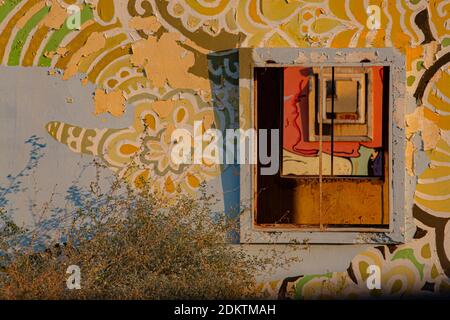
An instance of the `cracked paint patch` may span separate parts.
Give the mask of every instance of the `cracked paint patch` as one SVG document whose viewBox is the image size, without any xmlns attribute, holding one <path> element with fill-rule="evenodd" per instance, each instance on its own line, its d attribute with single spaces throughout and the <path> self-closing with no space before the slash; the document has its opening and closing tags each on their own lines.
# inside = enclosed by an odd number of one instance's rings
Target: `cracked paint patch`
<svg viewBox="0 0 450 320">
<path fill-rule="evenodd" d="M 61 28 L 63 25 L 65 21 L 68 16 L 68 11 L 60 5 L 58 1 L 56 0 L 53 0 L 49 1 L 49 5 L 51 5 L 51 8 L 48 15 L 43 19 L 42 24 L 43 25 L 49 28 L 57 30 Z"/>
<path fill-rule="evenodd" d="M 103 113 L 109 113 L 112 115 L 117 117 L 122 115 L 125 111 L 125 98 L 121 91 L 115 91 L 107 93 L 101 89 L 96 89 L 94 98 L 95 114 L 97 115 Z"/>
<path fill-rule="evenodd" d="M 209 79 L 199 77 L 189 73 L 189 69 L 194 65 L 195 61 L 194 54 L 178 45 L 177 41 L 181 40 L 177 33 L 164 33 L 159 40 L 155 37 L 151 37 L 135 42 L 132 46 L 133 54 L 131 58 L 131 62 L 134 66 L 138 66 L 143 68 L 147 77 L 155 87 L 164 87 L 166 84 L 173 88 L 182 88 L 188 86 L 192 88 L 199 89 L 206 91 L 210 91 Z M 168 64 L 176 66 L 175 68 L 167 68 Z"/>
<path fill-rule="evenodd" d="M 152 34 L 156 32 L 161 26 L 161 25 L 158 20 L 155 16 L 151 16 L 147 17 L 136 16 L 136 17 L 131 18 L 129 22 L 128 23 L 129 28 L 144 31 L 147 35 Z"/>
<path fill-rule="evenodd" d="M 100 50 L 105 46 L 106 42 L 105 38 L 103 34 L 98 32 L 95 32 L 90 35 L 86 42 L 84 46 L 74 54 L 67 65 L 66 69 L 64 71 L 63 80 L 66 80 L 73 76 L 77 74 L 79 65 L 81 58 L 86 57 Z M 62 56 L 67 52 L 66 50 Z"/>
</svg>

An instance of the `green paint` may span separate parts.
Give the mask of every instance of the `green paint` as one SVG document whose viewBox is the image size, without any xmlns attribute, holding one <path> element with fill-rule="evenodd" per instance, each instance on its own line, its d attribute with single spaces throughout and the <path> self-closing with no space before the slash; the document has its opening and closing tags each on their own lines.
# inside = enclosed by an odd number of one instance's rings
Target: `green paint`
<svg viewBox="0 0 450 320">
<path fill-rule="evenodd" d="M 424 68 L 424 61 L 418 61 L 416 65 L 416 67 L 417 71 L 419 71 Z"/>
<path fill-rule="evenodd" d="M 407 86 L 411 86 L 413 85 L 415 80 L 415 76 L 409 76 L 407 79 Z"/>
<path fill-rule="evenodd" d="M 445 47 L 449 45 L 450 45 L 450 38 L 444 38 L 442 42 L 442 46 Z"/>
<path fill-rule="evenodd" d="M 48 52 L 56 51 L 62 41 L 69 33 L 73 31 L 78 31 L 76 30 L 71 30 L 67 28 L 67 19 L 62 27 L 51 35 L 47 43 L 44 48 L 38 64 L 39 66 L 50 67 L 51 65 L 51 59 L 43 55 Z M 91 7 L 85 4 L 81 12 L 81 24 L 93 18 L 93 13 Z"/>
<path fill-rule="evenodd" d="M 359 152 L 360 156 L 356 158 L 351 158 L 352 166 L 352 175 L 356 175 L 367 176 L 368 174 L 368 164 L 371 154 L 376 150 L 369 148 L 367 148 L 361 145 L 359 148 Z"/>
<path fill-rule="evenodd" d="M 417 269 L 419 272 L 422 280 L 423 276 L 424 264 L 421 264 L 417 259 L 414 254 L 414 253 L 413 249 L 409 248 L 397 251 L 390 261 L 393 261 L 399 259 L 406 259 L 411 261 Z"/>
<path fill-rule="evenodd" d="M 365 282 L 369 276 L 369 272 L 368 274 L 367 270 L 369 266 L 369 264 L 368 263 L 364 261 L 360 261 L 358 265 L 359 271 L 361 275 L 362 280 Z"/>
<path fill-rule="evenodd" d="M 410 0 L 411 3 L 415 5 L 419 3 L 421 0 Z"/>
<path fill-rule="evenodd" d="M 0 8 L 0 24 L 5 18 L 5 17 L 23 0 L 6 0 L 2 6 Z"/>
<path fill-rule="evenodd" d="M 30 20 L 28 20 L 24 27 L 17 32 L 16 36 L 13 41 L 10 52 L 8 62 L 8 66 L 18 66 L 20 62 L 20 58 L 23 47 L 30 33 L 43 18 L 47 15 L 50 10 L 50 6 L 47 6 L 38 11 Z"/>
<path fill-rule="evenodd" d="M 431 275 L 432 279 L 434 279 L 438 277 L 439 275 L 439 273 L 435 264 L 433 264 L 431 271 Z"/>
<path fill-rule="evenodd" d="M 307 275 L 301 278 L 295 285 L 295 290 L 294 296 L 295 294 L 295 299 L 302 299 L 302 291 L 305 284 L 312 280 L 316 278 L 325 277 L 331 280 L 333 273 L 329 273 L 318 275 Z"/>
</svg>

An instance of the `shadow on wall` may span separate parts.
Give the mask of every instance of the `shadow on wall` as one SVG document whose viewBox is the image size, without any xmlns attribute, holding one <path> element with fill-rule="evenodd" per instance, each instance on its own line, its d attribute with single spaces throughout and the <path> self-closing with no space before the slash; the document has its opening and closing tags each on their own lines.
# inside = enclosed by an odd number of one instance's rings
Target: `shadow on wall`
<svg viewBox="0 0 450 320">
<path fill-rule="evenodd" d="M 31 247 L 37 251 L 46 249 L 49 241 L 62 243 L 66 242 L 67 236 L 64 232 L 65 227 L 69 226 L 77 212 L 84 209 L 87 203 L 95 210 L 101 207 L 107 200 L 106 194 L 100 197 L 91 190 L 92 184 L 86 183 L 92 175 L 93 165 L 91 161 L 83 164 L 78 174 L 67 187 L 60 190 L 56 188 L 50 191 L 50 197 L 44 201 L 38 200 L 48 185 L 42 184 L 36 184 L 40 167 L 49 164 L 46 151 L 47 145 L 42 137 L 33 134 L 24 142 L 25 148 L 29 149 L 26 164 L 19 170 L 6 175 L 5 180 L 0 186 L 0 240 L 6 240 L 8 248 L 17 247 L 27 248 Z M 98 174 L 96 183 L 98 187 L 111 183 L 111 175 L 103 174 L 104 170 Z M 29 221 L 17 223 L 17 217 L 25 215 L 31 217 Z M 5 248 L 0 246 L 0 257 Z M 26 199 L 27 204 L 20 203 Z"/>
<path fill-rule="evenodd" d="M 216 123 L 219 123 L 220 113 L 225 113 L 226 122 L 225 127 L 220 128 L 223 137 L 225 137 L 225 129 L 237 129 L 240 127 L 239 120 L 239 56 L 237 48 L 230 50 L 209 53 L 207 57 L 208 63 L 208 70 L 211 87 L 212 99 Z M 223 193 L 223 198 L 225 213 L 230 219 L 237 218 L 241 212 L 240 197 L 240 166 L 237 162 L 236 156 L 238 152 L 234 151 L 235 158 L 233 164 L 221 164 L 221 177 Z M 230 239 L 232 243 L 239 243 L 239 229 L 230 234 Z"/>
</svg>

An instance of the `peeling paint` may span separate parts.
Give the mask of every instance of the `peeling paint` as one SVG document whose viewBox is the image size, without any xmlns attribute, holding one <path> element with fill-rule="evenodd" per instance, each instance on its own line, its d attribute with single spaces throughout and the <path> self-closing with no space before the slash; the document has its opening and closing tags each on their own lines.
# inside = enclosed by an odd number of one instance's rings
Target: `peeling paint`
<svg viewBox="0 0 450 320">
<path fill-rule="evenodd" d="M 151 37 L 135 42 L 132 46 L 133 54 L 131 58 L 131 62 L 134 66 L 138 66 L 144 68 L 146 76 L 150 79 L 153 85 L 159 87 L 163 87 L 166 83 L 172 87 L 177 88 L 182 88 L 187 86 L 206 91 L 210 90 L 208 79 L 197 77 L 187 71 L 195 64 L 194 54 L 179 46 L 177 42 L 181 37 L 175 33 L 165 33 L 159 40 L 155 37 Z M 177 68 L 167 68 L 166 66 L 171 64 L 177 66 Z"/>
<path fill-rule="evenodd" d="M 68 11 L 64 8 L 61 6 L 57 0 L 51 0 L 50 2 L 51 8 L 49 13 L 42 21 L 42 25 L 56 30 L 60 29 L 68 16 Z"/>
<path fill-rule="evenodd" d="M 82 57 L 86 57 L 93 53 L 94 53 L 100 50 L 104 47 L 106 42 L 103 34 L 99 33 L 92 33 L 87 40 L 83 48 L 76 52 L 72 57 L 67 65 L 67 67 L 64 72 L 63 79 L 64 81 L 75 75 L 78 71 L 78 66 Z M 65 47 L 64 51 L 59 53 L 59 54 L 64 56 L 66 52 L 67 52 Z"/>
<path fill-rule="evenodd" d="M 151 34 L 156 32 L 161 26 L 161 24 L 160 24 L 155 16 L 143 17 L 138 16 L 131 19 L 130 19 L 128 24 L 129 28 L 140 30 L 144 31 L 147 34 Z"/>
</svg>

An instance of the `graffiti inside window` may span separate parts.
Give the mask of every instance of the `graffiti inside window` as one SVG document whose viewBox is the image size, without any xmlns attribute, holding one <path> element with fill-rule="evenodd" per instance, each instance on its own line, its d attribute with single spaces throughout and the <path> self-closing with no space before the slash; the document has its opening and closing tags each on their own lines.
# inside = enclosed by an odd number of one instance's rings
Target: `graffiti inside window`
<svg viewBox="0 0 450 320">
<path fill-rule="evenodd" d="M 255 68 L 257 115 L 258 128 L 280 129 L 280 157 L 281 168 L 279 176 L 257 176 L 257 224 L 284 225 L 325 229 L 334 227 L 385 228 L 389 227 L 389 101 L 389 67 L 371 65 L 367 66 L 319 66 L 261 67 Z"/>
</svg>

